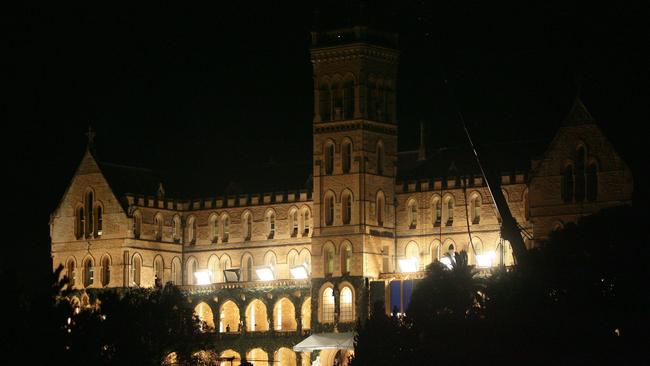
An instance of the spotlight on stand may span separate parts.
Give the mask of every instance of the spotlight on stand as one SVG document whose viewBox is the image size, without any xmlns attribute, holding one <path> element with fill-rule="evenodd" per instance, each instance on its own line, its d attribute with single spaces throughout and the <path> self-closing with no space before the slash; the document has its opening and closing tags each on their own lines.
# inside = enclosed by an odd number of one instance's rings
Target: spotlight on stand
<svg viewBox="0 0 650 366">
<path fill-rule="evenodd" d="M 291 274 L 294 279 L 307 279 L 309 275 L 307 270 L 305 266 L 304 265 L 300 265 L 295 267 L 290 268 L 290 270 Z"/>
<path fill-rule="evenodd" d="M 205 270 L 201 271 L 193 272 L 196 280 L 196 284 L 199 285 L 207 285 L 211 283 L 211 274 L 208 270 Z"/>
<path fill-rule="evenodd" d="M 227 269 L 223 271 L 225 280 L 227 282 L 239 282 L 240 280 L 240 269 L 236 268 L 232 269 Z"/>
<path fill-rule="evenodd" d="M 401 272 L 405 272 L 410 273 L 417 272 L 417 260 L 414 258 L 404 258 L 406 259 L 401 259 L 398 261 Z"/>
<path fill-rule="evenodd" d="M 275 276 L 272 267 L 268 266 L 263 266 L 256 268 L 256 273 L 259 280 L 264 281 L 271 281 L 275 279 Z"/>
</svg>

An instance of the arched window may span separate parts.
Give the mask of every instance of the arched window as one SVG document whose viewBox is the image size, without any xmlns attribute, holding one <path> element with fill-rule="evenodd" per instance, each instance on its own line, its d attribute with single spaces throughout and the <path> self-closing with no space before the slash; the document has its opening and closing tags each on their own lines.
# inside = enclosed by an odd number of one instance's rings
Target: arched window
<svg viewBox="0 0 650 366">
<path fill-rule="evenodd" d="M 353 308 L 354 304 L 352 291 L 347 285 L 341 289 L 340 294 L 340 322 L 350 322 L 354 321 Z"/>
<path fill-rule="evenodd" d="M 574 193 L 576 202 L 583 202 L 585 197 L 585 168 L 586 152 L 584 146 L 579 146 L 576 152 L 575 174 Z"/>
<path fill-rule="evenodd" d="M 172 261 L 171 272 L 171 280 L 173 284 L 178 285 L 182 285 L 182 272 L 180 259 L 178 257 L 174 257 Z"/>
<path fill-rule="evenodd" d="M 308 249 L 304 249 L 300 251 L 299 260 L 299 264 L 300 264 L 304 265 L 307 269 L 308 273 L 312 272 L 311 271 L 311 254 L 309 250 Z"/>
<path fill-rule="evenodd" d="M 430 248 L 430 254 L 431 262 L 436 261 L 434 260 L 440 259 L 441 253 L 441 248 L 440 241 L 436 240 L 435 240 L 431 243 Z"/>
<path fill-rule="evenodd" d="M 343 119 L 343 112 L 344 114 L 343 105 L 343 90 L 339 81 L 335 81 L 331 89 L 332 90 L 334 106 L 333 111 L 333 120 L 339 120 Z"/>
<path fill-rule="evenodd" d="M 573 172 L 573 168 L 571 165 L 567 165 L 564 169 L 563 173 L 562 190 L 562 196 L 564 203 L 568 203 L 573 201 L 574 189 Z"/>
<path fill-rule="evenodd" d="M 229 229 L 230 221 L 229 216 L 226 215 L 222 216 L 222 223 L 223 231 L 222 229 L 223 237 L 222 241 L 225 243 L 226 242 L 228 242 L 229 238 Z"/>
<path fill-rule="evenodd" d="M 323 323 L 330 323 L 334 321 L 334 296 L 333 289 L 330 287 L 324 290 L 322 294 L 321 306 L 322 308 L 322 314 L 321 318 Z"/>
<path fill-rule="evenodd" d="M 84 209 L 82 206 L 78 207 L 76 211 L 75 224 L 75 235 L 77 239 L 81 239 L 84 235 L 85 223 Z"/>
<path fill-rule="evenodd" d="M 91 237 L 94 233 L 94 219 L 93 215 L 94 203 L 94 196 L 92 191 L 87 191 L 85 199 L 85 212 L 87 216 L 86 219 L 86 237 Z"/>
<path fill-rule="evenodd" d="M 107 255 L 102 259 L 101 266 L 101 283 L 104 288 L 110 284 L 110 259 Z"/>
<path fill-rule="evenodd" d="M 342 169 L 344 174 L 346 174 L 350 172 L 352 160 L 352 143 L 347 140 L 343 142 L 341 150 Z"/>
<path fill-rule="evenodd" d="M 103 233 L 103 209 L 101 205 L 97 204 L 95 206 L 95 213 L 96 225 L 95 223 L 96 231 L 96 236 L 101 236 Z"/>
<path fill-rule="evenodd" d="M 433 225 L 436 226 L 440 226 L 442 220 L 442 216 L 441 201 L 439 196 L 434 196 L 433 200 L 432 201 L 432 207 Z"/>
<path fill-rule="evenodd" d="M 160 241 L 162 240 L 163 232 L 163 222 L 164 220 L 162 214 L 158 213 L 155 217 L 154 219 L 155 233 L 155 240 Z"/>
<path fill-rule="evenodd" d="M 198 264 L 196 259 L 192 257 L 191 256 L 186 263 L 187 267 L 187 272 L 186 281 L 188 285 L 195 285 L 196 283 L 195 273 L 198 271 Z"/>
<path fill-rule="evenodd" d="M 377 105 L 376 104 L 377 95 L 376 87 L 377 89 L 376 83 L 374 77 L 370 77 L 368 81 L 367 86 L 367 91 L 366 95 L 367 101 L 367 108 L 368 118 L 372 120 L 376 118 Z"/>
<path fill-rule="evenodd" d="M 319 90 L 319 105 L 321 116 L 321 121 L 327 121 L 331 120 L 331 93 L 328 85 L 323 81 Z"/>
<path fill-rule="evenodd" d="M 218 242 L 219 234 L 219 221 L 217 216 L 213 214 L 210 218 L 210 233 L 211 241 L 212 243 L 216 243 Z"/>
<path fill-rule="evenodd" d="M 478 224 L 480 223 L 481 215 L 481 196 L 477 194 L 472 197 L 471 202 L 471 210 L 472 224 Z"/>
<path fill-rule="evenodd" d="M 453 223 L 454 215 L 454 200 L 450 195 L 446 200 L 446 225 L 450 227 Z"/>
<path fill-rule="evenodd" d="M 344 119 L 350 119 L 354 118 L 354 111 L 355 107 L 354 103 L 355 97 L 355 89 L 354 80 L 349 79 L 345 81 L 343 93 L 344 93 Z"/>
<path fill-rule="evenodd" d="M 87 288 L 93 285 L 94 279 L 93 263 L 91 258 L 87 258 L 84 262 L 83 267 L 83 286 Z"/>
<path fill-rule="evenodd" d="M 180 217 L 177 215 L 173 217 L 172 234 L 174 242 L 178 242 L 180 241 L 181 225 L 181 221 Z"/>
<path fill-rule="evenodd" d="M 415 265 L 415 268 L 419 270 L 421 262 L 420 253 L 419 247 L 417 243 L 412 241 L 406 246 L 405 251 L 405 258 L 413 261 Z"/>
<path fill-rule="evenodd" d="M 134 255 L 132 261 L 132 284 L 137 286 L 141 286 L 141 274 L 142 262 L 141 258 L 137 255 Z"/>
<path fill-rule="evenodd" d="M 589 164 L 587 169 L 586 180 L 586 195 L 587 201 L 593 202 L 597 200 L 598 186 L 598 168 L 597 163 L 593 162 Z"/>
<path fill-rule="evenodd" d="M 352 195 L 349 191 L 344 191 L 342 194 L 342 214 L 343 224 L 350 224 L 352 215 Z"/>
<path fill-rule="evenodd" d="M 334 164 L 334 143 L 330 141 L 327 141 L 325 147 L 325 175 L 329 175 L 333 174 Z"/>
<path fill-rule="evenodd" d="M 197 238 L 197 221 L 195 217 L 191 216 L 188 220 L 187 232 L 188 236 L 188 242 L 191 246 L 192 245 L 196 244 Z"/>
<path fill-rule="evenodd" d="M 250 213 L 246 212 L 243 217 L 243 237 L 245 241 L 247 241 L 251 240 L 252 234 L 252 221 Z"/>
<path fill-rule="evenodd" d="M 414 229 L 417 227 L 418 217 L 417 201 L 413 199 L 411 199 L 408 204 L 408 213 L 409 227 L 410 229 Z"/>
<path fill-rule="evenodd" d="M 324 250 L 324 262 L 325 276 L 330 276 L 333 274 L 334 270 L 334 249 L 332 245 L 330 244 L 326 244 L 326 246 Z"/>
<path fill-rule="evenodd" d="M 384 151 L 383 144 L 380 140 L 377 145 L 377 151 L 376 149 L 377 159 L 377 165 L 376 170 L 378 175 L 383 175 L 384 169 Z"/>
<path fill-rule="evenodd" d="M 154 261 L 154 286 L 162 286 L 164 278 L 163 279 L 164 273 L 164 263 L 162 257 L 158 256 L 157 256 Z"/>
<path fill-rule="evenodd" d="M 325 226 L 329 226 L 333 225 L 334 219 L 334 196 L 331 192 L 327 192 L 325 196 L 325 208 L 324 206 L 325 212 L 324 211 L 325 216 Z"/>
<path fill-rule="evenodd" d="M 352 260 L 352 248 L 350 244 L 345 244 L 341 251 L 341 262 L 342 274 L 346 275 L 350 273 L 351 272 Z"/>
<path fill-rule="evenodd" d="M 297 209 L 294 209 L 290 211 L 289 217 L 291 224 L 291 231 L 290 236 L 293 237 L 297 237 L 299 230 L 299 224 L 298 213 Z"/>
<path fill-rule="evenodd" d="M 245 254 L 242 259 L 242 269 L 241 271 L 242 281 L 246 282 L 247 281 L 253 281 L 253 261 L 252 257 L 248 254 Z"/>
<path fill-rule="evenodd" d="M 74 259 L 69 259 L 66 265 L 66 274 L 69 280 L 69 286 L 70 288 L 74 287 L 76 278 L 76 274 L 75 267 L 76 265 Z"/>
<path fill-rule="evenodd" d="M 309 236 L 309 235 L 311 231 L 311 218 L 309 209 L 305 209 L 303 212 L 303 236 Z"/>
<path fill-rule="evenodd" d="M 140 212 L 141 211 L 136 211 L 133 215 L 133 232 L 135 239 L 140 238 L 142 226 L 142 216 Z"/>
<path fill-rule="evenodd" d="M 210 273 L 210 279 L 211 283 L 215 283 L 219 282 L 220 276 L 219 277 L 220 269 L 220 264 L 219 259 L 216 255 L 212 255 L 209 260 L 208 263 L 208 269 Z"/>
<path fill-rule="evenodd" d="M 385 199 L 384 194 L 384 193 L 380 191 L 377 193 L 376 202 L 376 217 L 378 226 L 383 226 L 384 218 Z"/>
<path fill-rule="evenodd" d="M 274 238 L 276 229 L 275 214 L 272 210 L 267 213 L 268 233 L 268 239 L 272 239 Z"/>
</svg>

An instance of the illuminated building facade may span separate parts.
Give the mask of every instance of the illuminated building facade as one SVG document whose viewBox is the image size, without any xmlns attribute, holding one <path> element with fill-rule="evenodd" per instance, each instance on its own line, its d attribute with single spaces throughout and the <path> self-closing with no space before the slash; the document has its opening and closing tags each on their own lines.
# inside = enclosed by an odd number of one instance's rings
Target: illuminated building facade
<svg viewBox="0 0 650 366">
<path fill-rule="evenodd" d="M 213 354 L 279 362 L 283 365 L 308 365 L 313 357 L 291 349 L 308 334 L 352 331 L 358 318 L 366 318 L 370 302 L 382 298 L 392 310 L 391 291 L 411 291 L 395 281 L 421 276 L 426 265 L 452 251 L 467 250 L 470 264 L 485 267 L 513 264 L 510 247 L 500 239 L 498 219 L 487 186 L 467 151 L 453 149 L 429 151 L 422 145 L 418 151 L 397 151 L 396 83 L 399 55 L 396 35 L 362 27 L 312 33 L 311 57 L 314 70 L 313 164 L 303 177 L 308 184 L 303 190 L 242 193 L 188 200 L 166 195 L 164 182 L 152 171 L 100 162 L 89 147 L 50 222 L 53 267 L 63 264 L 76 289 L 151 287 L 171 282 L 182 287 L 194 302 L 197 315 L 207 323 L 206 335 L 215 338 Z M 606 139 L 581 101 L 577 99 L 563 124 L 540 158 L 531 161 L 528 155 L 502 151 L 483 157 L 487 164 L 507 165 L 500 182 L 511 212 L 521 226 L 529 246 L 565 224 L 605 207 L 631 202 L 633 184 L 630 171 Z M 335 353 L 322 351 L 321 364 L 331 364 Z M 270 174 L 258 179 L 273 179 Z"/>
</svg>

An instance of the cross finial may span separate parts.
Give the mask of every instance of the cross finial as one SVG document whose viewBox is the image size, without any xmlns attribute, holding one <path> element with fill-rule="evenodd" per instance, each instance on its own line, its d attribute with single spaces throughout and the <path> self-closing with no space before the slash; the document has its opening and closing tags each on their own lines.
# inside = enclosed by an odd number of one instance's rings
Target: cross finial
<svg viewBox="0 0 650 366">
<path fill-rule="evenodd" d="M 88 143 L 87 148 L 92 148 L 94 143 L 94 139 L 96 134 L 93 130 L 91 126 L 89 124 L 88 129 L 88 130 L 85 135 L 86 135 L 88 139 Z"/>
</svg>

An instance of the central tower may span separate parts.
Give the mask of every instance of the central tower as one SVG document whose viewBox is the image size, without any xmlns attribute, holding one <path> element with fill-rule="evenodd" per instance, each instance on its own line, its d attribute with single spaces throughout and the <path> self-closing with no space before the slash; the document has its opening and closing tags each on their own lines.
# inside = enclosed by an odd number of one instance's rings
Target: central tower
<svg viewBox="0 0 650 366">
<path fill-rule="evenodd" d="M 312 260 L 313 296 L 320 296 L 324 286 L 332 286 L 336 301 L 334 313 L 339 314 L 339 298 L 335 292 L 342 284 L 349 285 L 355 289 L 356 309 L 360 307 L 365 278 L 375 278 L 382 272 L 392 272 L 395 229 L 394 189 L 396 170 L 397 132 L 395 84 L 398 64 L 397 38 L 395 34 L 374 30 L 364 26 L 312 33 L 311 61 L 313 65 L 314 87 L 314 114 L 313 123 L 314 231 L 312 239 Z M 340 313 L 340 320 L 344 323 L 345 314 Z"/>
</svg>

